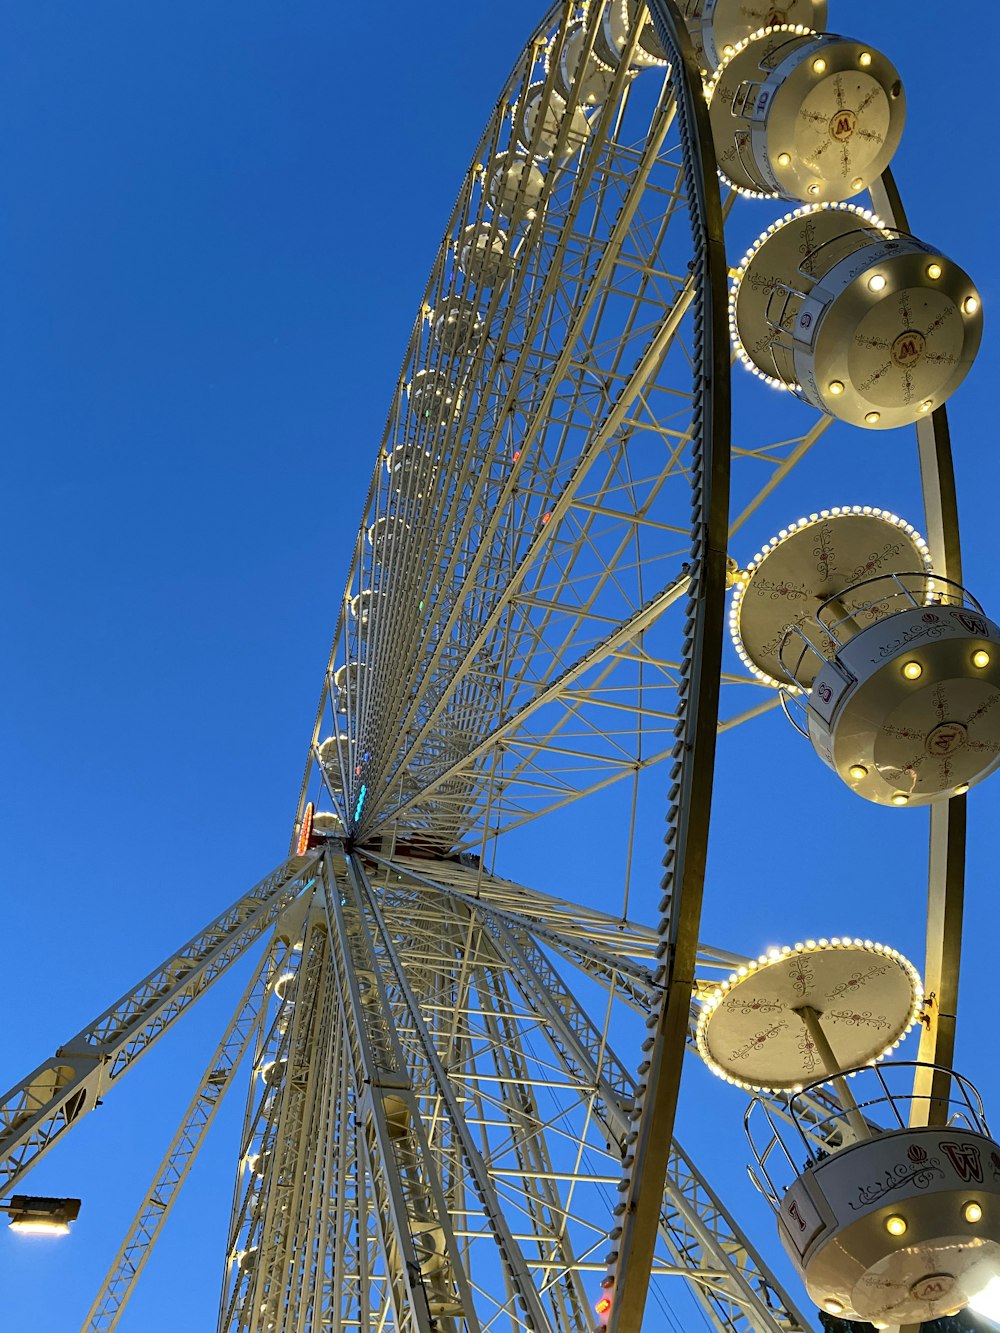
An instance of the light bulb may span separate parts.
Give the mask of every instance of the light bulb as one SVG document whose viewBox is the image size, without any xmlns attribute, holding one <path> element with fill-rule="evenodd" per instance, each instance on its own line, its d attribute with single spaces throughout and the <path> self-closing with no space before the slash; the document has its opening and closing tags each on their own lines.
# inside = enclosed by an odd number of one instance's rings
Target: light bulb
<svg viewBox="0 0 1000 1333">
<path fill-rule="evenodd" d="M 966 1222 L 974 1224 L 981 1220 L 983 1213 L 982 1205 L 975 1201 L 968 1201 L 963 1208 L 963 1216 Z"/>
<path fill-rule="evenodd" d="M 898 792 L 891 797 L 891 803 L 896 806 L 902 806 L 908 803 L 909 797 L 906 793 Z"/>
<path fill-rule="evenodd" d="M 953 791 L 953 795 L 964 795 L 970 788 L 970 783 L 962 783 L 955 787 Z"/>
<path fill-rule="evenodd" d="M 972 658 L 972 662 L 975 667 L 981 669 L 989 665 L 990 660 L 990 655 L 985 649 L 980 649 L 973 653 Z"/>
<path fill-rule="evenodd" d="M 850 777 L 855 780 L 860 780 L 867 776 L 869 770 L 861 764 L 850 765 L 849 772 Z"/>
<path fill-rule="evenodd" d="M 835 396 L 843 393 L 845 387 L 842 381 L 834 380 L 829 383 L 828 390 L 830 394 Z"/>
<path fill-rule="evenodd" d="M 880 292 L 886 287 L 886 278 L 881 274 L 874 274 L 868 280 L 868 287 L 871 292 Z"/>
<path fill-rule="evenodd" d="M 827 67 L 827 62 L 822 57 L 815 59 L 812 63 L 812 69 L 814 73 L 819 74 L 824 73 Z"/>
<path fill-rule="evenodd" d="M 962 308 L 964 313 L 971 315 L 975 313 L 979 308 L 979 301 L 977 297 L 973 296 L 969 296 L 964 300 Z"/>
<path fill-rule="evenodd" d="M 783 152 L 778 155 L 777 160 L 778 165 L 783 167 L 789 165 L 791 161 L 791 157 L 789 153 Z"/>
<path fill-rule="evenodd" d="M 898 1215 L 891 1215 L 886 1219 L 884 1224 L 887 1232 L 894 1237 L 900 1237 L 906 1232 L 907 1228 L 906 1220 L 902 1216 Z"/>
<path fill-rule="evenodd" d="M 862 51 L 859 55 L 858 59 L 861 66 L 866 68 L 872 64 L 872 56 L 870 52 L 866 51 Z"/>
<path fill-rule="evenodd" d="M 919 662 L 912 660 L 904 664 L 902 671 L 905 678 L 909 680 L 916 680 L 922 675 L 923 669 Z"/>
<path fill-rule="evenodd" d="M 880 412 L 872 411 L 865 415 L 865 422 L 870 425 L 876 424 L 880 419 Z"/>
<path fill-rule="evenodd" d="M 928 265 L 926 272 L 929 279 L 936 280 L 940 278 L 942 274 L 942 267 L 938 262 L 933 262 Z"/>
</svg>

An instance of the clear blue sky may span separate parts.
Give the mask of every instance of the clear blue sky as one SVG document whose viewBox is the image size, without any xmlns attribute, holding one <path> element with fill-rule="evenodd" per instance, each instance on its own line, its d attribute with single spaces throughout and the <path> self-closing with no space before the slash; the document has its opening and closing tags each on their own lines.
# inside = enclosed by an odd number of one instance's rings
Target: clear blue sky
<svg viewBox="0 0 1000 1333">
<path fill-rule="evenodd" d="M 101 0 L 87 7 L 7 0 L 0 53 L 0 335 L 3 460 L 0 864 L 7 1015 L 0 1085 L 11 1084 L 282 858 L 350 548 L 410 325 L 452 200 L 503 78 L 541 12 L 534 3 L 403 6 L 346 13 L 328 2 Z M 922 957 L 924 815 L 869 809 L 843 791 L 777 715 L 723 741 L 705 939 L 744 952 L 814 933 L 866 933 Z M 996 616 L 996 429 L 993 396 L 1000 330 L 990 136 L 995 113 L 987 56 L 1000 36 L 997 7 L 983 4 L 958 27 L 932 8 L 888 0 L 880 6 L 831 5 L 831 22 L 892 55 L 909 89 L 909 122 L 896 165 L 915 229 L 968 267 L 985 297 L 986 343 L 952 410 L 970 587 Z M 60 1333 L 76 1328 L 242 982 L 205 1002 L 29 1179 L 34 1191 L 82 1195 L 85 1209 L 70 1241 L 30 1249 L 0 1227 L 0 1330 Z M 185 1328 L 213 1328 L 233 1162 L 224 1139 L 240 1109 L 234 1101 L 123 1328 L 173 1333 L 183 1281 Z M 912 449 L 878 434 L 823 451 L 733 550 L 741 560 L 801 509 L 854 501 L 888 505 L 919 523 Z M 961 1063 L 1000 1113 L 991 1013 L 999 777 L 971 797 L 972 844 Z M 776 1251 L 767 1214 L 742 1188 L 741 1097 L 692 1067 L 679 1129 L 770 1255 Z M 566 896 L 607 893 L 580 830 L 619 822 L 612 804 L 525 835 L 497 865 L 502 872 Z M 636 914 L 654 919 L 664 786 L 655 776 L 645 805 Z M 778 211 L 762 203 L 739 226 L 762 230 Z"/>
</svg>

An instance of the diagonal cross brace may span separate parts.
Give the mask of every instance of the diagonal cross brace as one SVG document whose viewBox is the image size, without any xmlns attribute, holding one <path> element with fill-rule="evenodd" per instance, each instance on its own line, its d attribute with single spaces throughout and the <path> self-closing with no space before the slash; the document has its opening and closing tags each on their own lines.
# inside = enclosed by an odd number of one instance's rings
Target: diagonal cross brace
<svg viewBox="0 0 1000 1333">
<path fill-rule="evenodd" d="M 318 856 L 291 858 L 256 885 L 108 1009 L 0 1099 L 0 1194 L 10 1190 L 66 1130 L 97 1105 L 102 1094 L 127 1069 L 272 925 L 283 907 L 313 882 Z"/>
</svg>

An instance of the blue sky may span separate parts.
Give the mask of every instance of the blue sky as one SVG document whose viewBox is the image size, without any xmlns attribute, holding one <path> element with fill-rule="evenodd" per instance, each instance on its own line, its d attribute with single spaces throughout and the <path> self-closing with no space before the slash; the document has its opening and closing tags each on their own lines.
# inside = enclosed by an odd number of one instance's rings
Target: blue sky
<svg viewBox="0 0 1000 1333">
<path fill-rule="evenodd" d="M 415 309 L 458 184 L 504 76 L 541 13 L 535 4 L 398 6 L 365 22 L 326 3 L 100 3 L 85 7 L 8 0 L 0 62 L 0 217 L 3 488 L 0 864 L 4 909 L 3 979 L 9 1004 L 0 1083 L 11 1084 L 283 858 L 322 673 L 365 491 Z M 874 810 L 851 798 L 776 715 L 723 741 L 704 939 L 746 953 L 813 933 L 873 934 L 921 959 L 925 816 Z M 984 5 L 972 35 L 928 24 L 922 8 L 892 0 L 878 7 L 831 5 L 831 23 L 883 47 L 907 83 L 910 118 L 895 165 L 915 230 L 967 266 L 983 293 L 987 333 L 978 364 L 951 406 L 969 585 L 1000 616 L 995 574 L 997 467 L 992 399 L 998 334 L 992 182 L 981 179 L 994 112 L 988 78 L 965 52 L 995 50 L 1000 16 Z M 82 1195 L 85 1209 L 70 1241 L 31 1250 L 0 1228 L 0 1327 L 59 1333 L 78 1324 L 242 982 L 210 998 L 29 1179 L 34 1191 Z M 235 1099 L 123 1328 L 173 1329 L 179 1264 L 197 1329 L 212 1326 L 223 1250 L 211 1231 L 228 1212 Z M 920 525 L 912 448 L 894 437 L 858 436 L 819 455 L 732 552 L 743 560 L 804 506 L 858 502 L 888 505 Z M 963 976 L 961 1066 L 1000 1109 L 989 1016 L 999 778 L 970 798 L 969 946 Z M 497 864 L 501 872 L 568 897 L 601 895 L 625 853 L 595 860 L 579 829 L 619 823 L 615 801 L 522 835 Z M 679 1129 L 769 1254 L 775 1250 L 767 1214 L 741 1187 L 740 1097 L 691 1068 Z M 655 776 L 644 799 L 636 915 L 654 919 L 663 792 Z M 780 210 L 747 204 L 731 257 Z"/>
</svg>

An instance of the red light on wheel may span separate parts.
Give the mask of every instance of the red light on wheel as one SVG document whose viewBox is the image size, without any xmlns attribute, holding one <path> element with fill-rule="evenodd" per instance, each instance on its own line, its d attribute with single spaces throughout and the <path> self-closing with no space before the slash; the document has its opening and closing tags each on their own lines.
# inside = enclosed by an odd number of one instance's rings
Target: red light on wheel
<svg viewBox="0 0 1000 1333">
<path fill-rule="evenodd" d="M 312 831 L 314 808 L 313 802 L 309 802 L 305 807 L 300 825 L 295 854 L 299 856 L 304 855 L 308 849 Z"/>
<path fill-rule="evenodd" d="M 602 1316 L 608 1313 L 611 1308 L 612 1302 L 610 1296 L 604 1296 L 595 1303 L 594 1308 L 597 1314 Z"/>
</svg>

